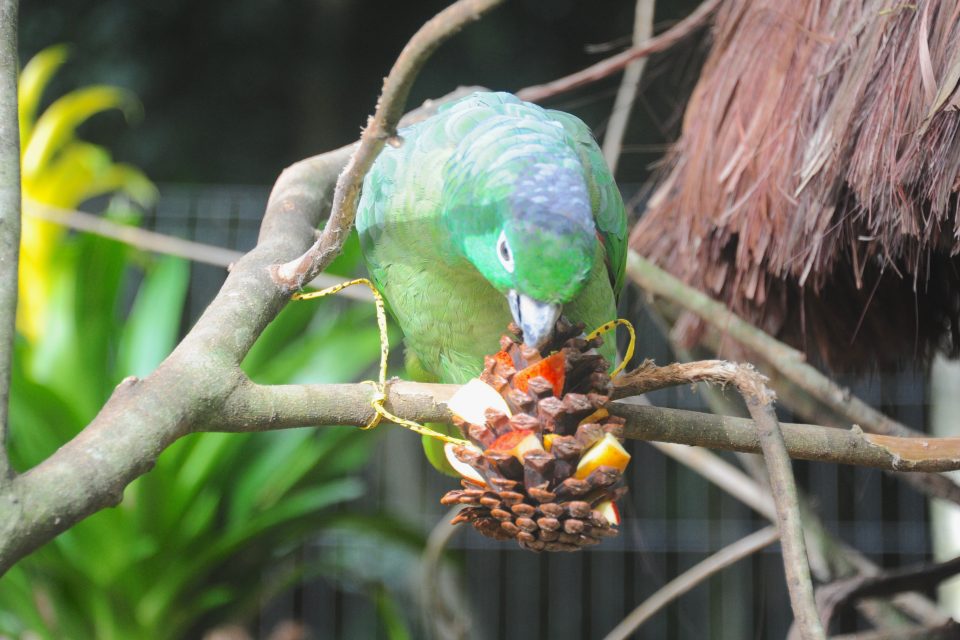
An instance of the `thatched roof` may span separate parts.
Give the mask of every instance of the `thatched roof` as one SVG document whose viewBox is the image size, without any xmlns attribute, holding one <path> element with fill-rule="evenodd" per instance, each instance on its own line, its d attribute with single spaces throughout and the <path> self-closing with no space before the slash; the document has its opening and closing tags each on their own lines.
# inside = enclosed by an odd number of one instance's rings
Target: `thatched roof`
<svg viewBox="0 0 960 640">
<path fill-rule="evenodd" d="M 816 350 L 834 366 L 925 356 L 931 347 L 958 344 L 956 324 L 960 310 L 960 228 L 957 192 L 960 187 L 960 2 L 933 0 L 915 5 L 886 0 L 727 0 L 716 15 L 712 49 L 686 111 L 681 137 L 668 160 L 668 169 L 631 238 L 631 246 L 685 280 L 726 301 L 735 310 L 801 347 Z"/>
</svg>

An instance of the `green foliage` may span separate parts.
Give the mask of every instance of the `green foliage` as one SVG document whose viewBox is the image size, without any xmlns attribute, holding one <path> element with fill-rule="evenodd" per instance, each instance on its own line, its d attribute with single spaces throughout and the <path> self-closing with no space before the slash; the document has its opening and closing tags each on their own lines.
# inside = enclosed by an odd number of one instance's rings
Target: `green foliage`
<svg viewBox="0 0 960 640">
<path fill-rule="evenodd" d="M 375 436 L 350 428 L 329 427 L 256 434 L 200 434 L 181 439 L 161 456 L 155 469 L 129 486 L 121 505 L 92 516 L 13 568 L 0 582 L 0 632 L 17 636 L 31 631 L 44 638 L 177 638 L 207 621 L 249 615 L 234 605 L 258 606 L 261 573 L 285 550 L 327 526 L 350 527 L 351 520 L 332 507 L 361 496 L 365 488 L 354 475 L 367 461 Z M 58 330 L 44 334 L 38 344 L 18 341 L 11 406 L 12 456 L 21 470 L 36 464 L 84 427 L 123 376 L 148 374 L 176 344 L 190 267 L 178 259 L 164 258 L 150 265 L 125 320 L 120 317 L 119 299 L 130 278 L 130 250 L 113 241 L 81 234 L 67 243 L 58 258 L 51 324 Z M 258 382 L 347 381 L 371 369 L 379 353 L 372 306 L 353 305 L 329 314 L 344 301 L 292 304 L 267 331 L 244 365 Z M 407 547 L 418 541 L 386 534 Z M 388 607 L 388 597 L 376 593 L 379 608 Z M 369 530 L 368 520 L 354 523 Z"/>
<path fill-rule="evenodd" d="M 358 476 L 378 436 L 344 426 L 253 434 L 194 434 L 175 443 L 161 455 L 154 469 L 128 486 L 120 506 L 94 514 L 12 568 L 0 581 L 0 637 L 76 639 L 182 638 L 230 620 L 249 621 L 265 598 L 306 575 L 345 574 L 341 567 L 304 567 L 278 561 L 306 540 L 329 530 L 373 537 L 379 549 L 419 550 L 423 538 L 379 514 L 359 514 L 343 507 L 366 491 Z M 33 293 L 44 293 L 42 330 L 17 337 L 10 402 L 11 458 L 20 472 L 37 464 L 78 433 L 91 420 L 123 377 L 148 375 L 174 347 L 181 334 L 190 265 L 176 258 L 150 259 L 115 241 L 84 234 L 66 235 L 63 230 L 45 229 L 46 236 L 34 235 L 44 259 L 35 263 Z M 340 382 L 371 376 L 380 353 L 373 306 L 329 299 L 290 305 L 267 330 L 242 365 L 249 376 L 261 383 Z M 63 97 L 34 119 L 43 87 L 65 58 L 65 49 L 54 48 L 38 56 L 21 77 L 25 103 L 21 124 L 32 142 L 23 162 L 35 167 L 33 187 L 38 195 L 65 184 L 76 197 L 69 206 L 107 186 L 93 171 L 111 160 L 105 150 L 72 138 L 76 124 L 104 108 L 135 109 L 136 101 L 122 91 L 98 86 Z M 383 616 L 391 637 L 404 638 L 403 622 L 382 577 L 372 577 L 365 592 Z M 360 262 L 358 242 L 353 237 L 332 270 L 354 274 Z M 152 185 L 130 168 L 121 188 L 152 193 Z M 114 220 L 133 222 L 132 217 L 113 212 Z M 277 575 L 277 565 L 293 567 Z"/>
</svg>

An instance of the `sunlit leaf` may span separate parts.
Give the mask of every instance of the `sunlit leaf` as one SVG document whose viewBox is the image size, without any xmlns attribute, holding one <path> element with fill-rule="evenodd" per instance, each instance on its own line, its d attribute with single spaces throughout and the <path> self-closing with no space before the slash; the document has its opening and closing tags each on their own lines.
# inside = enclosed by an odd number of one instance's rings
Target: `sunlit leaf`
<svg viewBox="0 0 960 640">
<path fill-rule="evenodd" d="M 18 87 L 18 110 L 21 141 L 28 140 L 31 136 L 41 98 L 51 78 L 67 59 L 70 49 L 65 45 L 55 45 L 47 48 L 34 56 L 23 68 L 20 75 Z"/>
<path fill-rule="evenodd" d="M 31 176 L 37 173 L 69 142 L 74 139 L 76 128 L 92 116 L 111 109 L 121 109 L 129 120 L 138 117 L 142 109 L 140 104 L 130 92 L 112 86 L 98 85 L 79 89 L 57 99 L 37 120 L 31 136 L 27 141 L 23 153 L 23 172 L 25 176 Z"/>
</svg>

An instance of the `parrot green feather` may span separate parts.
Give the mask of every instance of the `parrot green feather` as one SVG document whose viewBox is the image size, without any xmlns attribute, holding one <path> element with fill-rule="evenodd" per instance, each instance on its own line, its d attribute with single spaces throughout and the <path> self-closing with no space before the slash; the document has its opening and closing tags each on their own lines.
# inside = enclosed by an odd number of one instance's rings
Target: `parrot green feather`
<svg viewBox="0 0 960 640">
<path fill-rule="evenodd" d="M 356 223 L 370 275 L 404 333 L 410 369 L 420 371 L 424 379 L 461 384 L 481 373 L 484 355 L 495 352 L 511 316 L 530 334 L 546 326 L 550 332 L 560 308 L 571 321 L 585 323 L 588 331 L 616 317 L 616 301 L 623 284 L 626 253 L 626 219 L 619 191 L 587 126 L 573 115 L 544 109 L 505 93 L 476 93 L 443 107 L 434 117 L 399 131 L 400 146 L 385 147 L 364 180 Z M 428 456 L 437 468 L 446 467 L 440 443 L 424 441 Z M 615 356 L 614 340 L 607 340 L 602 352 L 613 363 Z"/>
</svg>

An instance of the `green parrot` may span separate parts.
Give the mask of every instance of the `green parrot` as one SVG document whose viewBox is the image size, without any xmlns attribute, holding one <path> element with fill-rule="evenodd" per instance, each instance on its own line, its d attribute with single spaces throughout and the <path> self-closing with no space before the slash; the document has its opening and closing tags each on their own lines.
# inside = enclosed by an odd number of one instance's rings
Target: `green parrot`
<svg viewBox="0 0 960 640">
<path fill-rule="evenodd" d="M 509 93 L 475 93 L 442 107 L 435 116 L 399 131 L 400 145 L 385 147 L 364 180 L 356 221 L 362 250 L 373 283 L 384 296 L 405 337 L 408 370 L 419 379 L 462 384 L 481 373 L 484 356 L 499 350 L 499 340 L 511 318 L 522 330 L 525 343 L 538 348 L 548 340 L 561 313 L 590 330 L 616 317 L 616 301 L 623 284 L 626 253 L 626 217 L 620 193 L 588 127 L 575 116 L 524 102 Z M 428 458 L 442 470 L 448 470 L 436 440 L 424 442 Z M 603 354 L 613 363 L 615 356 L 614 340 L 606 341 Z"/>
</svg>

